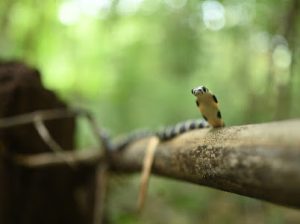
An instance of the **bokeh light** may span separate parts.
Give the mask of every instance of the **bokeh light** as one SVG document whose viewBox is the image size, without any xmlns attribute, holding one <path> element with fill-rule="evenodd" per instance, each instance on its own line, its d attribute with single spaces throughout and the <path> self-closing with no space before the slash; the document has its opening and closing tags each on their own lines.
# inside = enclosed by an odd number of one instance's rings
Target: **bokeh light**
<svg viewBox="0 0 300 224">
<path fill-rule="evenodd" d="M 202 3 L 202 16 L 205 27 L 211 30 L 217 31 L 221 29 L 225 26 L 225 10 L 222 4 L 218 1 L 211 0 L 207 0 Z"/>
</svg>

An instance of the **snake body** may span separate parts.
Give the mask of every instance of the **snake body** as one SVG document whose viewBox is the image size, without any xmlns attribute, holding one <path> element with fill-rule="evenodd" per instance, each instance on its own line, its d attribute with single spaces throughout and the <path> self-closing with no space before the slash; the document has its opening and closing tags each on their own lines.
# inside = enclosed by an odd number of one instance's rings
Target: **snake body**
<svg viewBox="0 0 300 224">
<path fill-rule="evenodd" d="M 192 93 L 196 98 L 196 104 L 204 119 L 214 128 L 221 127 L 225 126 L 221 113 L 219 109 L 217 97 L 212 93 L 204 86 L 200 86 L 192 89 Z"/>
<path fill-rule="evenodd" d="M 217 99 L 215 95 L 208 90 L 205 86 L 199 86 L 192 89 L 192 93 L 196 98 L 196 104 L 204 119 L 197 119 L 181 122 L 169 127 L 166 127 L 158 131 L 139 130 L 131 133 L 124 137 L 117 140 L 113 143 L 111 149 L 118 150 L 122 149 L 132 142 L 137 140 L 143 138 L 155 135 L 159 138 L 160 142 L 167 141 L 181 134 L 189 131 L 195 129 L 200 129 L 210 127 L 210 126 L 214 128 L 222 127 L 225 125 L 220 112 Z"/>
</svg>

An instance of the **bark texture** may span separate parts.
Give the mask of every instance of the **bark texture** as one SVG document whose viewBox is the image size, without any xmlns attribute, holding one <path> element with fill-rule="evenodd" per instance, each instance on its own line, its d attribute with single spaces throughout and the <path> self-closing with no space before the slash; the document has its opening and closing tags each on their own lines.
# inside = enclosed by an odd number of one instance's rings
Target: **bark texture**
<svg viewBox="0 0 300 224">
<path fill-rule="evenodd" d="M 296 207 L 300 208 L 300 120 L 285 121 L 253 125 L 236 126 L 219 129 L 212 129 L 196 130 L 181 135 L 173 140 L 161 143 L 156 151 L 152 170 L 155 174 L 186 181 L 215 188 L 234 193 L 256 198 L 283 205 Z M 143 160 L 148 139 L 143 139 L 128 146 L 122 151 L 112 153 L 110 156 L 112 168 L 116 171 L 125 172 L 141 171 Z"/>
</svg>

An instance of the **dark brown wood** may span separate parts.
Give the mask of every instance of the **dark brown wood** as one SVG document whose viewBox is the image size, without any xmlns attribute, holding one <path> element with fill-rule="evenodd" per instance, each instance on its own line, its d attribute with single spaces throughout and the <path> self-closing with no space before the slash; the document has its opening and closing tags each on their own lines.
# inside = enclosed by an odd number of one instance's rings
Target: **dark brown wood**
<svg viewBox="0 0 300 224">
<path fill-rule="evenodd" d="M 8 62 L 4 63 L 0 63 L 0 118 L 10 117 L 39 110 L 56 109 L 64 109 L 68 106 L 58 98 L 55 93 L 47 89 L 42 85 L 40 73 L 35 69 L 18 62 Z M 0 130 L 0 140 L 5 146 L 6 150 L 11 152 L 26 153 L 30 154 L 50 151 L 47 145 L 40 137 L 32 124 L 28 124 L 21 126 L 17 126 Z M 70 150 L 74 148 L 74 137 L 75 125 L 74 118 L 66 118 L 61 120 L 55 120 L 47 121 L 46 125 L 50 133 L 63 148 Z"/>
<path fill-rule="evenodd" d="M 156 151 L 153 167 L 153 173 L 167 177 L 173 178 L 211 187 L 238 194 L 256 198 L 283 205 L 296 207 L 300 208 L 300 120 L 291 120 L 288 121 L 251 125 L 228 127 L 220 129 L 214 129 L 196 130 L 181 135 L 173 140 L 161 143 Z M 121 151 L 110 154 L 112 167 L 115 171 L 122 172 L 138 172 L 141 170 L 146 147 L 149 139 L 148 138 L 133 143 L 129 145 Z"/>
<path fill-rule="evenodd" d="M 87 192 L 87 185 L 92 184 L 86 176 L 91 176 L 93 172 L 89 171 L 94 168 L 88 166 L 79 170 L 73 169 L 67 166 L 59 166 L 40 169 L 27 169 L 14 163 L 11 159 L 17 154 L 23 156 L 39 155 L 41 153 L 50 153 L 51 149 L 49 147 L 39 135 L 33 124 L 27 124 L 4 128 L 0 128 L 0 201 L 0 223 L 34 224 L 41 223 L 45 224 L 64 223 L 82 224 L 92 220 L 88 213 L 82 210 L 82 204 L 76 196 L 81 188 L 81 192 Z M 43 86 L 41 80 L 40 73 L 35 69 L 18 62 L 7 62 L 5 63 L 0 63 L 0 118 L 5 118 L 39 110 L 54 109 L 66 109 L 67 105 L 58 98 L 54 93 Z M 57 143 L 65 150 L 70 150 L 74 149 L 75 118 L 70 116 L 60 119 L 56 119 L 45 121 L 45 125 Z"/>
</svg>

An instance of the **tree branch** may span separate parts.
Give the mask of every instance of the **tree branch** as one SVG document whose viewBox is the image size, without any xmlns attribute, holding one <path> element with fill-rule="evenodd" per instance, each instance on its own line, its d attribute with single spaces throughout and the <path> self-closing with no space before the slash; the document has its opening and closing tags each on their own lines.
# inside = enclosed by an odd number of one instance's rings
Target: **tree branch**
<svg viewBox="0 0 300 224">
<path fill-rule="evenodd" d="M 45 167 L 52 167 L 63 166 L 68 165 L 67 161 L 75 166 L 82 164 L 86 164 L 95 165 L 103 160 L 104 160 L 103 151 L 98 149 L 85 149 L 87 150 L 68 151 L 64 151 L 59 153 L 59 155 L 51 152 L 47 153 L 43 153 L 32 155 L 15 154 L 12 158 L 14 163 L 17 165 L 24 167 L 33 169 L 37 169 Z"/>
<path fill-rule="evenodd" d="M 253 125 L 236 126 L 219 129 L 205 129 L 192 131 L 181 135 L 173 140 L 161 143 L 156 151 L 152 171 L 156 174 L 211 187 L 234 193 L 256 198 L 283 205 L 296 207 L 300 208 L 300 120 L 285 121 Z M 143 159 L 145 152 L 148 139 L 143 139 L 130 145 L 121 151 L 111 153 L 110 158 L 112 167 L 115 171 L 128 172 L 140 171 L 143 164 Z"/>
</svg>

